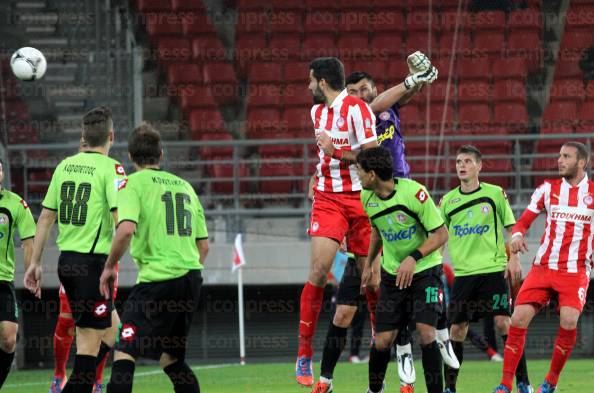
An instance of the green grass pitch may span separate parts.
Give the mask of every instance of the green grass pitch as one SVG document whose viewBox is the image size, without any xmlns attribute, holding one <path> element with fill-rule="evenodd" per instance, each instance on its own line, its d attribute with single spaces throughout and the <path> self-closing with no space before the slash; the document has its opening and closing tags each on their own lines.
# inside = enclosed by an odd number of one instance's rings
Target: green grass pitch
<svg viewBox="0 0 594 393">
<path fill-rule="evenodd" d="M 199 378 L 202 393 L 269 393 L 300 392 L 305 393 L 311 390 L 297 386 L 293 376 L 293 364 L 283 363 L 279 364 L 218 365 L 193 367 Z M 491 393 L 493 388 L 498 384 L 501 370 L 501 363 L 493 363 L 486 361 L 469 361 L 464 363 L 459 379 L 458 391 L 462 393 Z M 577 360 L 569 360 L 563 373 L 556 393 L 592 392 L 594 384 L 594 369 L 592 360 Z M 1 393 L 48 393 L 51 370 L 34 371 L 12 371 L 3 387 Z M 367 364 L 355 365 L 339 362 L 335 375 L 334 393 L 365 393 L 367 384 Z M 157 367 L 137 367 L 133 393 L 163 393 L 174 392 L 167 377 Z M 529 360 L 528 364 L 532 383 L 535 388 L 545 376 L 549 364 L 548 360 Z M 387 392 L 398 392 L 395 363 L 391 363 L 388 370 L 387 385 Z M 415 392 L 426 393 L 420 364 L 416 362 L 417 382 Z M 109 366 L 106 370 L 106 379 L 109 375 Z M 319 371 L 319 362 L 314 370 Z"/>
</svg>

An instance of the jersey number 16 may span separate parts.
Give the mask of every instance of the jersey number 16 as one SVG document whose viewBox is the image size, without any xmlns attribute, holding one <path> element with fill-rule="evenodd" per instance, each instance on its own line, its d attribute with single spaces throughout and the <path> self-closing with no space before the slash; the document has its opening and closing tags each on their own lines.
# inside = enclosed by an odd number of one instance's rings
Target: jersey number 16
<svg viewBox="0 0 594 393">
<path fill-rule="evenodd" d="M 190 195 L 183 193 L 175 193 L 175 207 L 174 204 L 174 199 L 171 192 L 166 192 L 161 196 L 161 200 L 165 203 L 166 213 L 166 221 L 167 235 L 174 235 L 175 220 L 177 223 L 178 235 L 182 237 L 192 235 L 192 213 L 184 208 L 184 204 L 191 202 Z"/>
</svg>

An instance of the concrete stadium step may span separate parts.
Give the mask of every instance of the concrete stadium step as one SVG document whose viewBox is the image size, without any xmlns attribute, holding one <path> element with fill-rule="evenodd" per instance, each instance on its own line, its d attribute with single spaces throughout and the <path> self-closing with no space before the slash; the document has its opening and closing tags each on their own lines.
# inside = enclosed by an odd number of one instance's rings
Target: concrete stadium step
<svg viewBox="0 0 594 393">
<path fill-rule="evenodd" d="M 52 34 L 56 32 L 56 27 L 53 25 L 31 25 L 33 26 L 29 26 L 25 27 L 25 32 L 31 34 L 45 33 L 46 34 Z"/>
<path fill-rule="evenodd" d="M 24 25 L 32 25 L 37 24 L 41 25 L 50 24 L 54 24 L 54 25 L 58 23 L 59 17 L 56 12 L 39 12 L 35 13 L 26 13 L 18 15 L 19 24 Z"/>
<path fill-rule="evenodd" d="M 31 46 L 36 47 L 64 47 L 68 45 L 68 39 L 61 37 L 41 37 L 39 38 L 31 38 L 30 41 Z"/>
<path fill-rule="evenodd" d="M 49 86 L 47 89 L 47 95 L 48 99 L 59 99 L 64 100 L 69 99 L 74 100 L 78 100 L 91 97 L 94 95 L 94 88 L 86 86 L 59 86 Z"/>
<path fill-rule="evenodd" d="M 79 99 L 80 100 L 74 101 L 54 101 L 53 103 L 55 108 L 59 110 L 72 112 L 74 110 L 82 110 L 84 107 L 84 101 Z"/>
<path fill-rule="evenodd" d="M 73 74 L 69 75 L 65 75 L 47 74 L 46 72 L 46 76 L 44 78 L 46 83 L 54 83 L 67 84 L 75 82 L 76 78 Z"/>
<path fill-rule="evenodd" d="M 74 75 L 78 71 L 79 67 L 79 63 L 70 62 L 66 63 L 58 62 L 48 62 L 46 74 L 51 75 Z"/>
<path fill-rule="evenodd" d="M 45 1 L 19 1 L 14 4 L 17 10 L 29 10 L 44 9 L 48 6 L 47 5 Z"/>
<path fill-rule="evenodd" d="M 169 105 L 169 97 L 146 97 L 143 101 L 144 107 L 143 111 L 145 120 L 152 121 L 158 120 L 162 120 L 166 119 Z"/>
</svg>

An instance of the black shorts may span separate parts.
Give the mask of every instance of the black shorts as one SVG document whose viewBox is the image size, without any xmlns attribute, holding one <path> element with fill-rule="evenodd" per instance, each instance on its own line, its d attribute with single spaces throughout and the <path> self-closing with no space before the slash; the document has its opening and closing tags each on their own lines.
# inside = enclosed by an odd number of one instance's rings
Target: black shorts
<svg viewBox="0 0 594 393">
<path fill-rule="evenodd" d="M 361 272 L 358 268 L 355 258 L 349 258 L 346 264 L 345 269 L 339 287 L 336 300 L 336 304 L 339 305 L 358 306 L 363 302 L 365 302 L 365 296 L 361 294 Z"/>
<path fill-rule="evenodd" d="M 510 303 L 509 286 L 504 276 L 504 272 L 489 273 L 457 277 L 455 277 L 448 310 L 450 322 L 456 324 L 467 322 L 474 322 L 485 316 L 505 315 L 510 316 Z"/>
<path fill-rule="evenodd" d="M 164 352 L 182 361 L 185 357 L 187 338 L 194 313 L 197 309 L 202 281 L 201 270 L 192 270 L 185 275 L 175 279 L 157 282 L 141 283 L 134 286 L 124 305 L 116 349 L 128 354 L 134 358 L 143 357 L 157 360 Z"/>
<path fill-rule="evenodd" d="M 376 331 L 380 332 L 401 329 L 414 319 L 415 323 L 422 323 L 436 327 L 439 316 L 443 309 L 443 285 L 441 280 L 442 266 L 440 265 L 413 275 L 412 285 L 401 291 L 396 285 L 396 276 L 389 274 L 382 269 L 382 273 L 380 288 L 380 293 L 376 308 Z"/>
<path fill-rule="evenodd" d="M 110 300 L 106 300 L 100 293 L 99 288 L 99 282 L 107 257 L 106 255 L 98 254 L 86 254 L 74 252 L 62 252 L 59 257 L 58 266 L 58 275 L 69 301 L 74 321 L 76 326 L 84 328 L 105 329 L 111 327 L 111 315 L 113 308 L 112 296 L 110 294 Z"/>
<path fill-rule="evenodd" d="M 18 305 L 17 307 L 14 285 L 12 282 L 4 281 L 0 281 L 0 321 L 8 321 L 18 323 Z"/>
</svg>

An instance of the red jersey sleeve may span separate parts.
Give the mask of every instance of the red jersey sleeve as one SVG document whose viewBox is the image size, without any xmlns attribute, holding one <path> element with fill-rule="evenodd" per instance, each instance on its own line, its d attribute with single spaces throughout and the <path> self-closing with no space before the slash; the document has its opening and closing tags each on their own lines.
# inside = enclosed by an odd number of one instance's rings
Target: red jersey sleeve
<svg viewBox="0 0 594 393">
<path fill-rule="evenodd" d="M 348 120 L 357 139 L 358 144 L 361 145 L 377 140 L 375 128 L 375 116 L 369 106 L 361 100 L 349 108 L 349 116 Z"/>
</svg>

